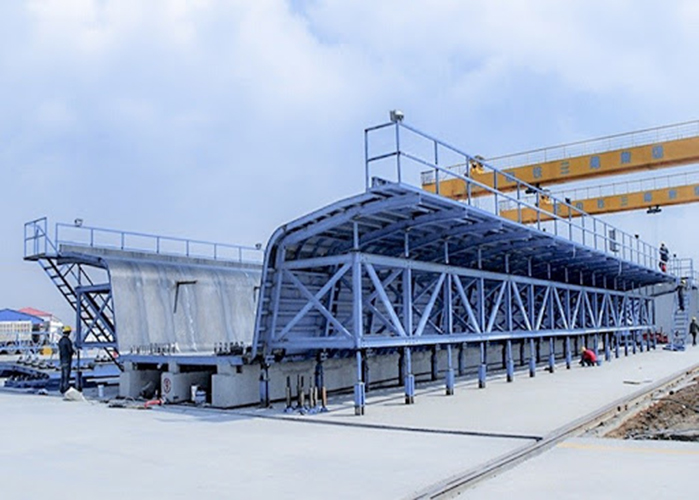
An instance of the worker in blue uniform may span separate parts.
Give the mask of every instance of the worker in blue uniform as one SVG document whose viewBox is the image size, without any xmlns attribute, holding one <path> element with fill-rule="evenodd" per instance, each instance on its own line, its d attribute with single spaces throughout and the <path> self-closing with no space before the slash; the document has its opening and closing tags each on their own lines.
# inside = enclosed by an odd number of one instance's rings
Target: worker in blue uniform
<svg viewBox="0 0 699 500">
<path fill-rule="evenodd" d="M 72 360 L 74 350 L 72 342 L 70 338 L 70 334 L 73 329 L 69 326 L 64 326 L 62 332 L 63 334 L 58 343 L 59 355 L 61 370 L 60 392 L 64 393 L 68 390 L 70 381 Z"/>
</svg>

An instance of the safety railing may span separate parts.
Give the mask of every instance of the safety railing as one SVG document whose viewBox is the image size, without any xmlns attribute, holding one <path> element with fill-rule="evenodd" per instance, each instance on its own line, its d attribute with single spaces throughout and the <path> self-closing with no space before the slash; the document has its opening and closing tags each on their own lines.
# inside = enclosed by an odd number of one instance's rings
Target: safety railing
<svg viewBox="0 0 699 500">
<path fill-rule="evenodd" d="M 621 195 L 637 192 L 643 192 L 661 189 L 667 189 L 675 187 L 690 186 L 694 186 L 699 193 L 699 188 L 695 187 L 699 184 L 699 171 L 692 171 L 683 173 L 649 178 L 625 181 L 602 185 L 561 190 L 556 190 L 551 193 L 559 199 L 564 199 L 579 200 L 598 197 Z M 507 210 L 513 207 L 509 205 L 501 204 L 501 210 Z M 534 198 L 530 196 L 528 200 L 533 200 Z"/>
<path fill-rule="evenodd" d="M 65 244 L 126 251 L 133 251 L 154 254 L 239 262 L 261 262 L 263 254 L 262 245 L 248 246 L 228 244 L 158 235 L 85 226 L 77 220 L 75 224 L 55 223 L 54 239 L 49 238 L 47 218 L 43 218 L 25 223 L 25 258 L 56 255 L 58 246 Z"/>
<path fill-rule="evenodd" d="M 492 166 L 498 168 L 512 168 L 525 165 L 531 165 L 540 163 L 617 150 L 675 140 L 691 138 L 699 136 L 699 121 L 690 121 L 681 123 L 602 137 L 594 139 L 575 142 L 490 158 L 486 161 Z"/>
<path fill-rule="evenodd" d="M 435 192 L 440 195 L 442 182 L 448 180 L 458 180 L 464 183 L 465 196 L 461 202 L 499 216 L 501 201 L 505 201 L 517 210 L 516 222 L 522 222 L 522 211 L 534 211 L 536 219 L 530 226 L 551 234 L 602 252 L 612 257 L 657 270 L 659 255 L 658 248 L 591 215 L 571 204 L 492 166 L 480 158 L 476 158 L 440 140 L 426 134 L 401 122 L 393 122 L 365 129 L 365 180 L 367 189 L 371 187 L 373 178 L 378 177 L 400 183 L 423 185 L 425 178 L 425 168 L 429 168 Z M 477 161 L 480 170 L 479 178 L 483 179 L 483 171 L 492 174 L 493 187 L 478 181 L 470 176 L 471 168 L 466 168 L 460 173 L 451 168 L 456 164 L 471 165 Z M 514 185 L 515 189 L 506 193 L 498 190 L 498 182 L 506 182 L 509 188 Z M 492 196 L 482 197 L 483 190 Z M 472 191 L 477 191 L 479 196 L 471 196 Z"/>
<path fill-rule="evenodd" d="M 690 284 L 694 285 L 699 284 L 699 273 L 693 269 L 693 259 L 689 258 L 680 258 L 674 257 L 669 260 L 668 271 L 675 276 L 683 278 L 690 278 Z"/>
</svg>

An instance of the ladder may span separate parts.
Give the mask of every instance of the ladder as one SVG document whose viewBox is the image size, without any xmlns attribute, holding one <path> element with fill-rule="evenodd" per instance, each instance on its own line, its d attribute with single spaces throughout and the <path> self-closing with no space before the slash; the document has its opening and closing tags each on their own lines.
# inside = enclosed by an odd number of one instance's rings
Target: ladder
<svg viewBox="0 0 699 500">
<path fill-rule="evenodd" d="M 669 350 L 679 351 L 685 349 L 688 335 L 691 306 L 691 287 L 690 278 L 682 278 L 674 293 L 673 302 L 673 323 L 671 336 L 668 346 Z"/>
</svg>

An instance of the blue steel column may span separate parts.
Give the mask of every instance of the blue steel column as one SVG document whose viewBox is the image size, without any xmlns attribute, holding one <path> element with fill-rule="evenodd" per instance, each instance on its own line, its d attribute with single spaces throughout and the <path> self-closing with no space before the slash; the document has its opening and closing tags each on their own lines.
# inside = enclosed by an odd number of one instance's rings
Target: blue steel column
<svg viewBox="0 0 699 500">
<path fill-rule="evenodd" d="M 615 342 L 614 341 L 615 347 L 615 358 L 619 359 L 620 355 L 620 344 L 621 340 L 620 338 L 620 334 L 618 331 L 613 333 L 614 338 Z"/>
<path fill-rule="evenodd" d="M 486 386 L 487 362 L 486 357 L 485 342 L 480 342 L 479 347 L 480 345 L 480 361 L 478 375 L 479 388 L 485 388 Z"/>
<path fill-rule="evenodd" d="M 550 373 L 553 373 L 555 369 L 555 344 L 554 337 L 550 337 L 549 340 L 549 347 L 548 366 Z"/>
<path fill-rule="evenodd" d="M 572 361 L 572 356 L 570 338 L 571 337 L 567 336 L 565 338 L 565 353 L 566 367 L 567 369 L 571 369 Z"/>
<path fill-rule="evenodd" d="M 365 391 L 364 384 L 362 380 L 362 354 L 360 350 L 356 350 L 357 374 L 357 383 L 354 389 L 355 415 L 364 415 L 365 411 Z"/>
<path fill-rule="evenodd" d="M 598 366 L 600 363 L 601 365 L 601 361 L 598 350 L 599 338 L 598 334 L 596 332 L 593 337 L 594 348 L 593 351 L 594 352 L 597 359 Z"/>
<path fill-rule="evenodd" d="M 448 274 L 446 278 L 446 294 L 445 298 L 446 308 L 447 335 L 453 335 L 453 316 L 452 275 Z M 454 395 L 454 380 L 455 376 L 454 372 L 452 354 L 452 344 L 447 344 L 447 367 L 445 385 L 446 383 L 446 395 Z M 445 242 L 445 260 L 448 265 L 449 262 L 449 253 L 448 242 Z"/>
<path fill-rule="evenodd" d="M 352 281 L 353 305 L 353 332 L 355 344 L 357 365 L 357 377 L 354 392 L 355 415 L 363 415 L 365 411 L 365 389 L 362 377 L 362 356 L 359 349 L 363 334 L 362 329 L 362 320 L 363 316 L 362 303 L 362 268 L 359 251 L 355 251 L 353 255 Z M 358 227 L 355 222 L 354 229 L 355 250 L 358 249 Z"/>
<path fill-rule="evenodd" d="M 529 338 L 530 347 L 529 368 L 529 373 L 530 377 L 534 377 L 536 372 L 536 359 L 535 346 L 535 342 L 534 338 Z"/>
<path fill-rule="evenodd" d="M 509 338 L 506 342 L 506 365 L 507 381 L 511 383 L 514 379 L 514 365 L 512 349 L 512 342 Z"/>
<path fill-rule="evenodd" d="M 505 348 L 506 353 L 506 376 L 507 382 L 512 382 L 514 379 L 514 363 L 512 349 L 512 343 L 511 339 L 507 339 Z M 512 299 L 513 301 L 512 292 L 512 283 L 508 281 L 506 291 L 506 304 L 507 326 L 509 332 L 513 332 Z M 509 255 L 506 255 L 505 259 L 506 271 L 509 275 L 510 270 L 509 267 Z"/>
<path fill-rule="evenodd" d="M 606 362 L 611 360 L 610 341 L 610 334 L 605 332 L 604 337 L 604 344 L 605 358 Z"/>
<path fill-rule="evenodd" d="M 405 331 L 409 338 L 413 336 L 413 322 L 412 283 L 412 273 L 410 268 L 406 267 L 403 272 L 403 319 Z M 405 377 L 404 383 L 405 393 L 405 404 L 414 404 L 415 386 L 415 380 L 412 372 L 411 351 L 410 347 L 406 347 L 404 353 L 404 359 L 405 365 L 404 369 Z M 407 259 L 409 256 L 409 236 L 406 232 L 404 242 L 404 254 Z"/>
</svg>

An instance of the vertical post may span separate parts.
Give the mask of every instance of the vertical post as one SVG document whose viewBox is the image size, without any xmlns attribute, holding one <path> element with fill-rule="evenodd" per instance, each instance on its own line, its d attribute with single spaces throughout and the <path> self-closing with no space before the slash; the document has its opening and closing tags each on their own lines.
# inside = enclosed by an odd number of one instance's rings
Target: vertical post
<svg viewBox="0 0 699 500">
<path fill-rule="evenodd" d="M 529 369 L 529 373 L 530 377 L 535 377 L 536 367 L 536 357 L 535 342 L 533 337 L 529 339 L 530 346 Z"/>
<path fill-rule="evenodd" d="M 601 364 L 601 362 L 598 350 L 599 338 L 598 334 L 596 332 L 593 336 L 593 344 L 594 346 L 593 351 L 595 354 L 597 358 L 598 362 L 598 364 Z"/>
<path fill-rule="evenodd" d="M 555 369 L 555 346 L 554 337 L 550 337 L 549 340 L 549 347 L 548 366 L 550 373 L 553 373 Z"/>
<path fill-rule="evenodd" d="M 620 355 L 620 336 L 619 332 L 615 332 L 612 334 L 614 339 L 614 344 L 615 358 L 619 359 Z"/>
<path fill-rule="evenodd" d="M 353 332 L 356 351 L 357 371 L 357 380 L 354 391 L 355 411 L 355 415 L 363 415 L 365 410 L 365 388 L 363 380 L 362 357 L 360 346 L 363 335 L 363 331 L 362 320 L 363 316 L 362 305 L 362 268 L 359 253 L 355 251 L 353 255 L 352 283 L 353 303 L 352 315 L 353 317 Z M 358 232 L 357 225 L 355 222 L 354 229 L 355 250 L 358 242 Z"/>
<path fill-rule="evenodd" d="M 365 387 L 362 378 L 362 355 L 360 350 L 356 350 L 357 374 L 356 372 L 357 380 L 354 390 L 354 401 L 355 415 L 365 415 Z"/>
<path fill-rule="evenodd" d="M 404 361 L 405 359 L 405 366 L 404 370 L 406 374 L 404 383 L 405 387 L 405 404 L 414 404 L 415 387 L 415 383 L 414 376 L 412 373 L 411 355 L 411 351 L 410 347 L 406 347 Z"/>
<path fill-rule="evenodd" d="M 263 408 L 270 408 L 269 380 L 269 376 L 268 367 L 267 363 L 262 362 L 260 366 L 259 386 L 260 396 L 260 406 Z"/>
<path fill-rule="evenodd" d="M 367 351 L 362 349 L 362 379 L 365 388 L 365 392 L 370 392 L 370 373 L 369 369 Z"/>
<path fill-rule="evenodd" d="M 365 190 L 368 190 L 370 187 L 370 180 L 369 157 L 368 136 L 368 132 L 365 128 L 364 134 L 365 142 L 364 146 L 365 162 Z"/>
<path fill-rule="evenodd" d="M 572 356 L 570 338 L 571 337 L 567 336 L 565 338 L 565 351 L 566 369 L 571 369 L 572 361 Z"/>
<path fill-rule="evenodd" d="M 436 346 L 432 346 L 431 353 L 431 380 L 435 382 L 438 378 L 438 347 Z"/>
<path fill-rule="evenodd" d="M 629 338 L 630 332 L 625 332 L 624 339 L 624 355 L 627 356 L 628 356 L 629 352 Z"/>
<path fill-rule="evenodd" d="M 396 151 L 397 173 L 397 177 L 398 183 L 402 183 L 401 161 L 400 138 L 400 127 L 398 122 L 396 122 L 395 127 Z"/>
<path fill-rule="evenodd" d="M 486 386 L 487 363 L 485 342 L 480 342 L 480 360 L 478 376 L 479 388 L 485 388 Z"/>
<path fill-rule="evenodd" d="M 448 364 L 447 362 L 446 383 L 446 395 L 454 395 L 454 373 L 452 355 L 452 345 L 448 343 L 447 348 L 447 356 Z"/>
<path fill-rule="evenodd" d="M 514 363 L 512 349 L 512 342 L 510 338 L 506 342 L 506 364 L 507 382 L 512 382 L 514 379 Z"/>
<path fill-rule="evenodd" d="M 609 362 L 611 360 L 610 339 L 610 335 L 607 331 L 603 336 L 605 356 L 605 361 Z"/>
</svg>

